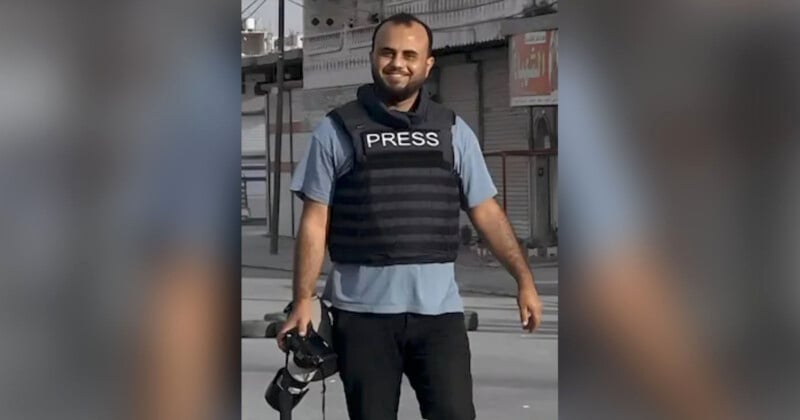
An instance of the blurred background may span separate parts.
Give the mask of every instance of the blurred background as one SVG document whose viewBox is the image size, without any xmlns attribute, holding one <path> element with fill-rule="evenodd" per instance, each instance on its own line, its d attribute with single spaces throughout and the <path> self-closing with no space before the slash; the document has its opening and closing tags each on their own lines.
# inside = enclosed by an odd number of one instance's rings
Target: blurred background
<svg viewBox="0 0 800 420">
<path fill-rule="evenodd" d="M 735 418 L 796 419 L 799 402 L 792 396 L 800 378 L 795 360 L 800 329 L 797 307 L 798 291 L 798 152 L 796 111 L 798 106 L 797 5 L 781 2 L 641 1 L 573 2 L 562 5 L 560 128 L 563 235 L 561 247 L 562 322 L 560 349 L 560 413 L 562 418 Z"/>
<path fill-rule="evenodd" d="M 239 117 L 238 112 L 238 10 L 223 1 L 93 1 L 3 2 L 0 6 L 0 127 L 0 269 L 0 322 L 3 332 L 0 360 L 0 418 L 169 418 L 238 417 L 238 405 L 230 404 L 238 394 L 238 222 Z"/>
</svg>

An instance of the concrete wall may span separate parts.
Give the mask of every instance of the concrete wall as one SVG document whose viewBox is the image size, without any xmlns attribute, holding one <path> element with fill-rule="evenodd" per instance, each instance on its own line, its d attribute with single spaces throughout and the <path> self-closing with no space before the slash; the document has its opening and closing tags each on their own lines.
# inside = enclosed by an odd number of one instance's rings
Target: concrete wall
<svg viewBox="0 0 800 420">
<path fill-rule="evenodd" d="M 311 89 L 350 85 L 369 82 L 371 78 L 370 71 L 369 54 L 372 33 L 376 24 L 369 17 L 375 13 L 384 17 L 401 12 L 413 13 L 430 26 L 434 34 L 434 48 L 441 48 L 468 45 L 487 41 L 504 39 L 501 33 L 501 19 L 520 14 L 533 0 L 456 0 L 440 1 L 418 0 L 352 0 L 348 1 L 311 1 L 304 3 L 304 86 Z M 328 19 L 332 21 L 332 25 L 327 24 Z M 312 24 L 316 18 L 318 25 Z"/>
</svg>

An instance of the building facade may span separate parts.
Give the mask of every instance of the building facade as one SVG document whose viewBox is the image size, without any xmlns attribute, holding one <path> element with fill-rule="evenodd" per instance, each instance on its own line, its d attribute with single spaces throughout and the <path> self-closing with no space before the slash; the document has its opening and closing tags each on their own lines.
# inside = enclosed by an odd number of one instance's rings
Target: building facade
<svg viewBox="0 0 800 420">
<path fill-rule="evenodd" d="M 371 82 L 369 53 L 372 33 L 380 17 L 400 12 L 411 12 L 430 25 L 434 33 L 435 66 L 428 83 L 437 100 L 456 111 L 474 131 L 480 141 L 490 171 L 499 191 L 497 199 L 504 207 L 518 237 L 533 246 L 543 247 L 555 245 L 557 228 L 557 173 L 555 152 L 557 148 L 557 105 L 513 106 L 509 92 L 510 60 L 508 21 L 530 9 L 534 2 L 526 0 L 495 1 L 479 0 L 433 0 L 427 1 L 329 1 L 304 2 L 304 45 L 302 57 L 302 90 L 292 91 L 293 122 L 303 134 L 295 137 L 294 157 L 284 156 L 290 162 L 297 161 L 305 149 L 308 133 L 331 109 L 352 100 L 359 85 Z M 246 131 L 243 119 L 243 153 L 263 154 L 264 131 L 249 125 Z M 282 212 L 280 234 L 296 231 L 296 224 Z M 296 208 L 300 205 L 286 190 L 281 199 L 293 200 Z M 534 155 L 531 151 L 549 150 L 553 153 Z M 470 226 L 464 214 L 461 225 Z"/>
</svg>

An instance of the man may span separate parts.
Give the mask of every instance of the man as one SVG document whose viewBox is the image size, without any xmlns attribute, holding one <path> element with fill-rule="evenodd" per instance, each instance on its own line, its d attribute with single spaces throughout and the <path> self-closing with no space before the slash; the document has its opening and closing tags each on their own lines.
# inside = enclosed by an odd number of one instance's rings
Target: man
<svg viewBox="0 0 800 420">
<path fill-rule="evenodd" d="M 464 323 L 463 306 L 454 277 L 454 264 L 459 244 L 459 210 L 464 209 L 483 238 L 518 283 L 518 300 L 522 327 L 532 332 L 541 323 L 541 305 L 527 260 L 502 209 L 493 198 L 497 192 L 486 167 L 477 138 L 461 118 L 431 100 L 423 85 L 434 63 L 431 30 L 411 14 L 398 14 L 383 21 L 375 30 L 371 52 L 373 83 L 358 88 L 357 100 L 332 111 L 315 130 L 306 156 L 297 169 L 291 187 L 304 201 L 295 255 L 294 309 L 277 337 L 280 347 L 286 331 L 297 327 L 303 335 L 311 318 L 312 299 L 327 244 L 333 265 L 323 297 L 335 307 L 333 339 L 345 392 L 349 416 L 353 420 L 391 420 L 397 417 L 402 375 L 406 375 L 416 393 L 423 418 L 430 420 L 466 420 L 475 418 L 470 367 L 470 350 Z"/>
</svg>

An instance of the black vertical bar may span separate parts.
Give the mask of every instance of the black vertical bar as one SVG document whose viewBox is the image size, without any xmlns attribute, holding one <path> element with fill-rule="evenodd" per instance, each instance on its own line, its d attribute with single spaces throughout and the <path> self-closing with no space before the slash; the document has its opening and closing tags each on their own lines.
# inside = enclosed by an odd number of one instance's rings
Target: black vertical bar
<svg viewBox="0 0 800 420">
<path fill-rule="evenodd" d="M 292 174 L 294 173 L 293 129 L 293 100 L 292 89 L 288 89 L 289 105 L 289 122 L 290 126 L 289 135 L 289 157 Z M 292 237 L 295 238 L 295 202 L 294 198 L 290 192 L 291 211 L 291 215 Z"/>
<path fill-rule="evenodd" d="M 270 126 L 270 98 L 271 94 L 269 90 L 265 93 L 265 175 L 265 190 L 266 194 L 265 199 L 265 224 L 267 227 L 272 226 L 270 222 L 272 213 L 271 208 L 271 199 L 272 195 L 271 176 L 270 171 L 271 167 Z M 269 76 L 265 75 L 266 80 L 269 80 Z"/>
<path fill-rule="evenodd" d="M 274 255 L 278 253 L 279 225 L 279 214 L 281 186 L 281 169 L 282 153 L 281 148 L 283 128 L 283 92 L 284 70 L 284 16 L 285 0 L 279 0 L 278 21 L 279 21 L 278 36 L 277 84 L 276 124 L 275 145 L 275 160 L 273 182 L 274 199 L 272 211 L 270 234 L 270 253 Z"/>
</svg>

